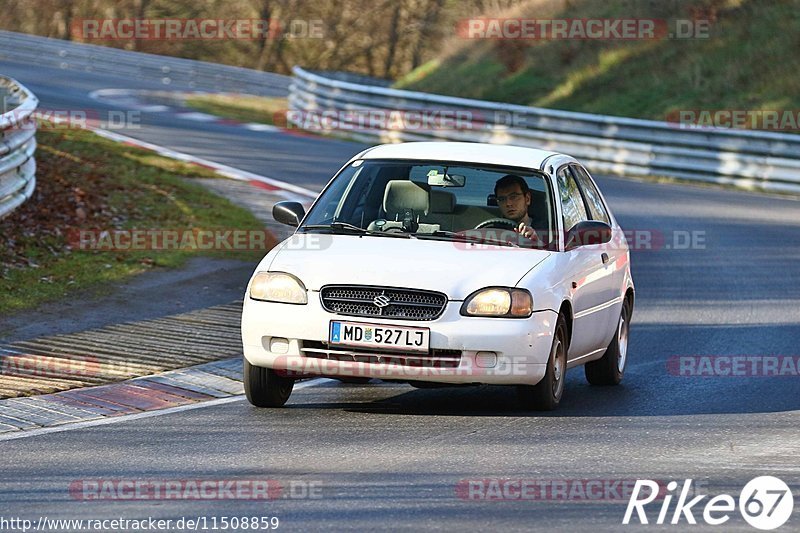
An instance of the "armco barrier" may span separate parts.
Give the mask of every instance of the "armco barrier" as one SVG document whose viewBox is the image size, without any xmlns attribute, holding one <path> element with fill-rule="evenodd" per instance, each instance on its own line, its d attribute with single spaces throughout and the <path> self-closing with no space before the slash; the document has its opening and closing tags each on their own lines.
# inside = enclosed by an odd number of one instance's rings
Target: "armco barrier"
<svg viewBox="0 0 800 533">
<path fill-rule="evenodd" d="M 36 184 L 35 176 L 36 164 L 33 155 L 36 148 L 35 132 L 36 124 L 32 116 L 38 105 L 38 100 L 28 89 L 12 79 L 0 77 L 0 219 L 9 214 L 32 195 Z"/>
<path fill-rule="evenodd" d="M 733 185 L 764 190 L 800 193 L 800 135 L 748 130 L 689 128 L 663 122 L 553 110 L 362 85 L 336 80 L 295 67 L 293 80 L 290 86 L 288 121 L 299 128 L 303 121 L 296 118 L 327 112 L 334 113 L 350 134 L 358 138 L 388 142 L 415 140 L 447 140 L 472 141 L 536 147 L 568 153 L 585 162 L 593 171 L 636 176 L 660 176 Z M 472 121 L 468 129 L 382 129 L 358 122 L 347 123 L 347 112 L 434 112 L 443 110 L 468 112 L 478 119 Z"/>
</svg>

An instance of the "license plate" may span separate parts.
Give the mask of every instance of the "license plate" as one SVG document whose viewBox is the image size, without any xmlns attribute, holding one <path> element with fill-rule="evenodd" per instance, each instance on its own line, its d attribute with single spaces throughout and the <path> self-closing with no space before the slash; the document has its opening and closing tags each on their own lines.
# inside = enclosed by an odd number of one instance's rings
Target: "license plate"
<svg viewBox="0 0 800 533">
<path fill-rule="evenodd" d="M 428 328 L 401 327 L 349 322 L 331 321 L 330 326 L 330 344 L 359 347 L 368 347 L 388 349 L 400 351 L 428 352 L 430 332 Z"/>
</svg>

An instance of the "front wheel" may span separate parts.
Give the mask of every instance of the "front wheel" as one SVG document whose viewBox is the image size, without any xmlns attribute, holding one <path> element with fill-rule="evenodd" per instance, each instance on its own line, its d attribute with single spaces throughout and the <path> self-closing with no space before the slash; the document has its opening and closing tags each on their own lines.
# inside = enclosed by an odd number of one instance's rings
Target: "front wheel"
<svg viewBox="0 0 800 533">
<path fill-rule="evenodd" d="M 587 381 L 593 385 L 616 385 L 620 383 L 623 377 L 627 361 L 631 308 L 630 300 L 626 298 L 623 303 L 615 334 L 605 353 L 600 359 L 585 364 L 585 373 Z"/>
<path fill-rule="evenodd" d="M 251 365 L 248 360 L 244 357 L 243 370 L 243 378 L 246 397 L 251 404 L 258 407 L 280 407 L 284 405 L 290 396 L 293 389 L 294 379 L 280 375 L 272 369 Z"/>
<path fill-rule="evenodd" d="M 564 390 L 567 361 L 568 339 L 566 323 L 564 316 L 559 315 L 556 325 L 553 341 L 545 375 L 540 382 L 535 385 L 521 385 L 517 387 L 518 398 L 521 405 L 525 410 L 549 411 L 557 408 L 561 400 Z"/>
</svg>

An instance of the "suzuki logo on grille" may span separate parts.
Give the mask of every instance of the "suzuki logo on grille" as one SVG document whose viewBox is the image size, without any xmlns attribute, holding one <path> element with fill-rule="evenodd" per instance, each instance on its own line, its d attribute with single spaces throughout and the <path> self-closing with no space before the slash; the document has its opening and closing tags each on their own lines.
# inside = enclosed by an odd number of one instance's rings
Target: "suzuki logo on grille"
<svg viewBox="0 0 800 533">
<path fill-rule="evenodd" d="M 384 308 L 388 306 L 391 302 L 390 298 L 383 293 L 381 295 L 377 296 L 373 299 L 373 303 L 378 307 L 380 308 Z"/>
</svg>

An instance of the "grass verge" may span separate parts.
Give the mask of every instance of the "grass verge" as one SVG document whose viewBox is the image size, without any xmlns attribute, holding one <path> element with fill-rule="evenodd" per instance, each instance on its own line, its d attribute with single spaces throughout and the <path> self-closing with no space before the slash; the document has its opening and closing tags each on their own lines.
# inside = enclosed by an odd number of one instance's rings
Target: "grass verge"
<svg viewBox="0 0 800 533">
<path fill-rule="evenodd" d="M 242 122 L 251 122 L 271 125 L 300 133 L 328 138 L 348 141 L 361 142 L 346 130 L 341 130 L 317 128 L 304 129 L 300 127 L 288 124 L 287 119 L 288 102 L 286 98 L 273 98 L 245 95 L 216 94 L 191 95 L 182 102 L 185 106 L 205 113 Z M 309 122 L 313 123 L 313 118 L 309 117 Z"/>
<path fill-rule="evenodd" d="M 281 125 L 281 121 L 285 124 L 285 113 L 288 108 L 287 98 L 273 98 L 239 94 L 202 94 L 188 96 L 185 101 L 186 106 L 203 112 L 232 119 L 243 122 L 253 122 L 274 125 Z"/>
<path fill-rule="evenodd" d="M 115 282 L 157 267 L 175 268 L 197 254 L 256 261 L 265 254 L 264 250 L 202 250 L 183 239 L 181 245 L 155 249 L 122 250 L 118 248 L 86 249 L 78 240 L 79 230 L 97 231 L 154 230 L 176 230 L 184 236 L 199 230 L 263 230 L 263 225 L 248 211 L 209 191 L 187 178 L 219 176 L 209 170 L 175 161 L 141 149 L 116 143 L 84 130 L 63 128 L 43 124 L 37 135 L 37 186 L 33 197 L 0 223 L 0 314 L 35 307 L 48 301 L 109 291 Z M 268 234 L 263 247 L 269 249 L 276 243 Z"/>
<path fill-rule="evenodd" d="M 708 21 L 708 31 L 692 33 L 692 38 L 669 38 L 650 40 L 585 40 L 579 39 L 531 40 L 469 39 L 454 36 L 445 45 L 446 52 L 398 81 L 396 87 L 441 94 L 583 112 L 660 120 L 675 118 L 678 110 L 797 110 L 800 105 L 800 78 L 795 74 L 800 66 L 800 57 L 797 53 L 797 32 L 800 16 L 796 2 L 758 2 L 754 0 L 691 0 L 667 2 L 619 2 L 526 0 L 503 16 L 530 19 L 658 19 L 666 22 L 667 29 L 674 32 L 678 22 Z"/>
</svg>

